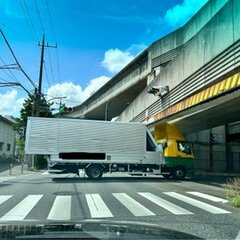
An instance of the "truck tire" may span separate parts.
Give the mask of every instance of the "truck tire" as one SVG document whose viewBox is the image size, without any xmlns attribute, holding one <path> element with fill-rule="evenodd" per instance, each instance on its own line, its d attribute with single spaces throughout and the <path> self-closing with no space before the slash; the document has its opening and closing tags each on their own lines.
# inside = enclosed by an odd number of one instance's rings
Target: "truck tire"
<svg viewBox="0 0 240 240">
<path fill-rule="evenodd" d="M 102 178 L 103 172 L 102 168 L 100 166 L 96 165 L 92 165 L 88 167 L 85 171 L 87 175 L 89 178 L 89 179 L 93 180 L 97 180 Z"/>
<path fill-rule="evenodd" d="M 178 166 L 174 168 L 173 171 L 173 178 L 178 180 L 182 180 L 185 179 L 186 174 L 186 170 L 185 168 L 181 166 Z"/>
<path fill-rule="evenodd" d="M 169 179 L 171 175 L 169 174 L 162 174 L 162 175 L 165 179 Z"/>
</svg>

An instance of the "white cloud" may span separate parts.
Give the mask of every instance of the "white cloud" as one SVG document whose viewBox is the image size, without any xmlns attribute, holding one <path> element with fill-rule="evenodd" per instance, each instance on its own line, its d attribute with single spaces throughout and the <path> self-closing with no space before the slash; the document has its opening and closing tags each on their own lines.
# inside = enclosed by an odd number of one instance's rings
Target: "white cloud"
<svg viewBox="0 0 240 240">
<path fill-rule="evenodd" d="M 75 84 L 70 81 L 59 84 L 56 84 L 48 88 L 47 92 L 46 92 L 48 100 L 54 97 L 58 97 L 62 96 L 63 97 L 68 97 L 65 99 L 63 99 L 63 102 L 66 102 L 66 105 L 71 106 L 79 105 L 80 103 L 84 101 L 89 97 L 109 80 L 109 78 L 105 76 L 102 76 L 91 80 L 88 86 L 84 89 L 79 85 Z M 55 100 L 56 103 L 60 100 Z"/>
<path fill-rule="evenodd" d="M 132 60 L 134 59 L 134 55 L 132 55 L 130 51 L 126 50 L 127 51 L 123 51 L 117 48 L 115 49 L 110 49 L 106 51 L 104 55 L 104 59 L 102 62 L 102 66 L 104 66 L 108 71 L 112 73 L 116 73 L 118 72 Z"/>
<path fill-rule="evenodd" d="M 132 54 L 136 56 L 148 47 L 147 45 L 143 44 L 132 44 L 127 50 L 131 52 Z"/>
<path fill-rule="evenodd" d="M 125 50 L 121 50 L 117 48 L 113 49 L 109 49 L 105 52 L 104 56 L 104 60 L 102 62 L 102 66 L 106 68 L 109 72 L 113 73 L 117 73 L 131 61 L 140 53 L 148 47 L 144 44 L 132 44 L 129 48 Z"/>
<path fill-rule="evenodd" d="M 24 98 L 20 97 L 18 97 L 18 92 L 15 90 L 10 90 L 12 91 L 8 91 L 5 93 L 0 93 L 0 114 L 3 115 L 12 115 L 18 117 L 19 117 L 21 108 L 24 101 Z"/>
<path fill-rule="evenodd" d="M 83 101 L 83 93 L 82 89 L 80 85 L 76 85 L 73 83 L 69 81 L 70 82 L 64 82 L 60 84 L 56 84 L 52 86 L 49 88 L 48 89 L 46 93 L 47 95 L 47 99 L 50 100 L 51 98 L 58 97 L 67 97 L 67 100 L 70 100 L 74 102 L 79 102 L 79 103 Z"/>
<path fill-rule="evenodd" d="M 106 83 L 110 78 L 105 76 L 102 76 L 91 80 L 88 86 L 84 89 L 83 94 L 83 98 L 84 100 L 88 98 L 90 96 Z"/>
<path fill-rule="evenodd" d="M 172 8 L 167 11 L 165 15 L 165 20 L 170 26 L 174 27 L 178 27 L 182 25 L 192 17 L 208 0 L 183 0 L 182 4 L 178 4 L 176 5 Z"/>
<path fill-rule="evenodd" d="M 54 97 L 64 96 L 68 97 L 62 101 L 67 103 L 65 104 L 69 106 L 74 106 L 78 105 L 92 95 L 96 91 L 106 83 L 110 78 L 105 76 L 102 76 L 91 80 L 88 86 L 84 89 L 79 85 L 75 84 L 71 82 L 65 82 L 61 84 L 57 84 L 50 87 L 46 92 L 48 100 Z M 4 93 L 0 93 L 0 115 L 12 115 L 16 117 L 20 117 L 20 111 L 23 105 L 25 98 L 19 96 L 17 90 L 11 90 Z M 59 105 L 54 105 L 53 108 L 58 108 Z M 55 102 L 59 102 L 59 100 L 55 100 Z"/>
</svg>

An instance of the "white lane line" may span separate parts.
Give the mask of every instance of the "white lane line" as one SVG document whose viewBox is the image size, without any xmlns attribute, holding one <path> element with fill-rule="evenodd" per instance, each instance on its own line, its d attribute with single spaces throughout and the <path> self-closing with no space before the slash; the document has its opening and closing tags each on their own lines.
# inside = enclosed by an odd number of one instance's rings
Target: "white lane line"
<svg viewBox="0 0 240 240">
<path fill-rule="evenodd" d="M 47 218 L 49 220 L 70 220 L 71 214 L 71 196 L 57 196 L 55 199 L 52 207 Z"/>
<path fill-rule="evenodd" d="M 184 202 L 185 202 L 196 207 L 204 210 L 211 213 L 216 214 L 224 214 L 231 213 L 231 212 L 224 210 L 203 202 L 197 200 L 180 194 L 173 192 L 164 192 L 164 194 L 165 194 L 172 197 Z"/>
<path fill-rule="evenodd" d="M 144 197 L 161 207 L 172 213 L 176 215 L 188 215 L 193 214 L 193 213 L 185 209 L 174 204 L 159 197 L 153 194 L 146 192 L 141 192 L 137 193 Z"/>
<path fill-rule="evenodd" d="M 200 197 L 206 199 L 207 199 L 214 202 L 218 202 L 227 203 L 228 201 L 228 200 L 221 198 L 213 196 L 208 194 L 197 192 L 186 192 L 189 194 Z"/>
<path fill-rule="evenodd" d="M 86 194 L 86 199 L 90 212 L 92 218 L 102 218 L 113 217 L 112 213 L 111 212 L 106 205 L 99 194 Z"/>
<path fill-rule="evenodd" d="M 4 196 L 0 196 L 0 204 L 1 204 L 13 196 L 14 195 L 2 195 Z"/>
<path fill-rule="evenodd" d="M 138 216 L 151 216 L 155 215 L 154 213 L 145 207 L 129 196 L 125 193 L 113 193 L 113 196 L 119 200 L 133 215 Z"/>
<path fill-rule="evenodd" d="M 0 177 L 0 182 L 2 182 L 10 180 L 16 178 L 16 176 L 7 176 L 5 177 Z"/>
<path fill-rule="evenodd" d="M 15 220 L 23 220 L 33 208 L 38 202 L 42 197 L 44 195 L 29 195 L 25 198 L 13 208 L 0 219 L 1 220 L 10 220 L 8 221 Z"/>
<path fill-rule="evenodd" d="M 239 232 L 235 240 L 240 240 L 240 230 Z"/>
</svg>

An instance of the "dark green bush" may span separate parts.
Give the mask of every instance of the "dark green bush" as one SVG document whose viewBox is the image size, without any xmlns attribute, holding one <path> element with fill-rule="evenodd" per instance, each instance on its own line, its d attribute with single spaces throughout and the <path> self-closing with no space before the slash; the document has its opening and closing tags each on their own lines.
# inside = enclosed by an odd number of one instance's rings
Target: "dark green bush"
<svg viewBox="0 0 240 240">
<path fill-rule="evenodd" d="M 37 170 L 46 169 L 48 165 L 48 163 L 44 156 L 42 155 L 36 155 L 35 158 L 34 165 L 36 169 Z"/>
</svg>

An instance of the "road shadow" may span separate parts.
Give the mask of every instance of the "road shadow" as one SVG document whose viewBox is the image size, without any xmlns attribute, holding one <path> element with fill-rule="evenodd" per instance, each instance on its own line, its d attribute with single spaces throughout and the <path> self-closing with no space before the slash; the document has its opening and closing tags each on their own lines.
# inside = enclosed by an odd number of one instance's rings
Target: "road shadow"
<svg viewBox="0 0 240 240">
<path fill-rule="evenodd" d="M 0 173 L 4 172 L 5 171 L 10 170 L 10 163 L 0 163 Z"/>
<path fill-rule="evenodd" d="M 134 176 L 126 177 L 103 177 L 102 179 L 98 180 L 92 180 L 86 177 L 87 178 L 80 177 L 76 177 L 72 176 L 74 177 L 53 177 L 52 180 L 53 182 L 64 183 L 97 183 L 95 184 L 100 183 L 100 184 L 105 182 L 106 183 L 120 183 L 118 182 L 125 183 L 134 183 L 134 182 L 138 183 L 145 182 L 143 183 L 150 182 L 181 182 L 181 181 L 173 179 L 165 179 L 161 177 L 142 177 L 138 176 L 132 177 Z M 188 180 L 183 180 L 186 181 Z"/>
<path fill-rule="evenodd" d="M 200 177 L 194 177 L 192 180 L 192 182 L 197 182 L 195 183 L 211 186 L 217 187 L 224 188 L 228 181 L 229 181 L 234 178 L 236 178 L 237 177 L 227 176 L 202 176 Z"/>
</svg>

